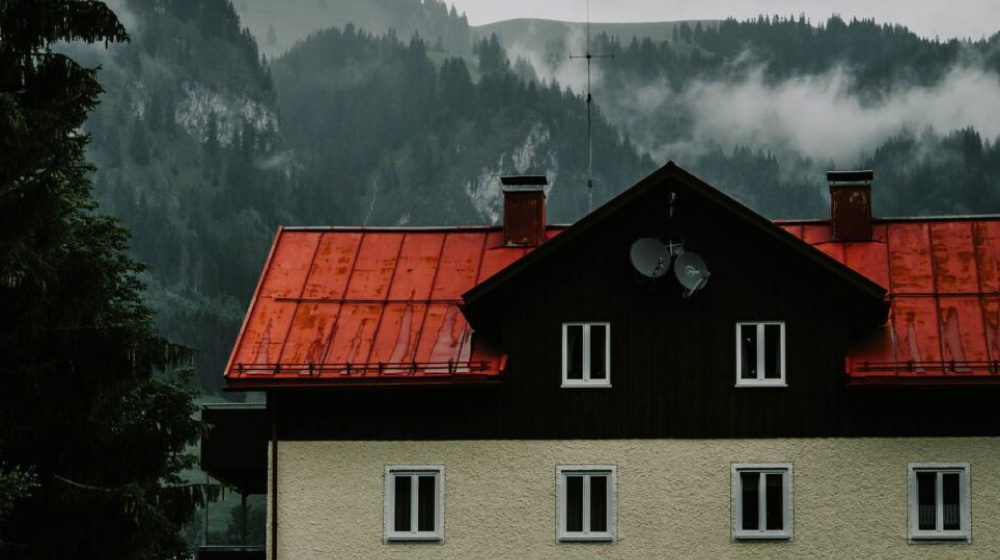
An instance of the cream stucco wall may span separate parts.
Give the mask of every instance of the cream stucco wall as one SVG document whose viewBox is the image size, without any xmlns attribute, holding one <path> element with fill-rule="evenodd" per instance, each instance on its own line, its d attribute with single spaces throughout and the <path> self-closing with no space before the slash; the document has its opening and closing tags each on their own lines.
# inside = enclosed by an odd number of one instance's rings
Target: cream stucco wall
<svg viewBox="0 0 1000 560">
<path fill-rule="evenodd" d="M 278 559 L 285 560 L 348 558 L 714 558 L 808 559 L 815 558 L 911 559 L 1000 558 L 1000 438 L 910 439 L 687 440 L 366 442 L 278 442 Z M 907 466 L 909 462 L 966 462 L 971 464 L 972 544 L 909 544 L 907 538 Z M 730 531 L 730 467 L 732 463 L 793 463 L 794 475 L 794 542 L 732 542 Z M 618 541 L 612 544 L 559 544 L 555 538 L 556 465 L 609 464 L 617 465 Z M 386 465 L 445 465 L 444 543 L 383 543 L 383 481 Z"/>
</svg>

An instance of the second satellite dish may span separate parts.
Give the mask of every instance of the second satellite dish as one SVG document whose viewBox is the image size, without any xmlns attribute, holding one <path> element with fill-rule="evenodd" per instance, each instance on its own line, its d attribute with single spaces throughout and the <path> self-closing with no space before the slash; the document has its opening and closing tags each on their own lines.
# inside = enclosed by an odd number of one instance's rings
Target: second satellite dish
<svg viewBox="0 0 1000 560">
<path fill-rule="evenodd" d="M 648 278 L 658 278 L 666 273 L 670 267 L 671 253 L 669 248 L 657 239 L 649 238 L 640 238 L 633 243 L 630 252 L 631 262 L 637 271 Z"/>
<path fill-rule="evenodd" d="M 677 279 L 685 290 L 684 296 L 688 297 L 705 286 L 710 276 L 707 266 L 701 257 L 694 253 L 690 252 L 685 252 L 677 257 L 674 268 Z"/>
</svg>

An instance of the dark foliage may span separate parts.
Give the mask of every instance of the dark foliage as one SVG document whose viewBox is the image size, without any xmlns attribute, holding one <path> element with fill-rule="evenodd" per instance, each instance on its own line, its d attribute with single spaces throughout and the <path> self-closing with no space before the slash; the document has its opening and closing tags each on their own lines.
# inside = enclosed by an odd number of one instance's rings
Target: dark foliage
<svg viewBox="0 0 1000 560">
<path fill-rule="evenodd" d="M 0 456 L 0 479 L 14 485 L 0 484 L 6 517 L 0 519 L 0 556 L 7 558 L 170 558 L 186 553 L 177 531 L 204 496 L 201 488 L 185 485 L 177 474 L 194 461 L 184 450 L 199 434 L 199 425 L 192 417 L 192 395 L 183 378 L 163 373 L 182 360 L 187 352 L 166 342 L 154 330 L 150 312 L 141 302 L 140 264 L 126 255 L 128 231 L 112 218 L 100 215 L 90 191 L 90 167 L 83 154 L 88 137 L 78 132 L 101 90 L 94 70 L 50 49 L 56 41 L 121 42 L 129 38 L 113 13 L 100 2 L 12 0 L 0 3 L 0 232 L 0 308 L 5 311 L 0 330 Z"/>
</svg>

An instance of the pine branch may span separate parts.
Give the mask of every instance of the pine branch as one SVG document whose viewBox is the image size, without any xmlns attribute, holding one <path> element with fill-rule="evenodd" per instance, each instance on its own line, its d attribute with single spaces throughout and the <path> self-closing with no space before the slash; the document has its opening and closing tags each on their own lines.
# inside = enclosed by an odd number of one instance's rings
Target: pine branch
<svg viewBox="0 0 1000 560">
<path fill-rule="evenodd" d="M 109 488 L 80 483 L 79 483 L 56 474 L 52 474 L 53 478 L 74 487 L 87 490 L 103 492 L 104 493 L 116 493 L 124 489 L 126 485 L 121 486 L 114 488 Z"/>
</svg>

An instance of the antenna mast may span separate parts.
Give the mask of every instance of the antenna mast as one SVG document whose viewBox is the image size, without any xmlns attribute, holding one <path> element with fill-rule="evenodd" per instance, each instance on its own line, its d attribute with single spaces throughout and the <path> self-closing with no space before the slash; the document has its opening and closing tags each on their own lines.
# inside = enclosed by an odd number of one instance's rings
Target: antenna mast
<svg viewBox="0 0 1000 560">
<path fill-rule="evenodd" d="M 587 0 L 586 41 L 586 51 L 584 55 L 570 55 L 570 59 L 586 59 L 587 67 L 587 93 L 586 97 L 588 153 L 587 168 L 587 209 L 588 213 L 592 211 L 592 190 L 593 186 L 592 165 L 593 160 L 592 139 L 592 105 L 591 82 L 591 61 L 595 58 L 607 58 L 614 59 L 614 54 L 592 54 L 590 48 L 590 19 L 589 0 Z"/>
</svg>

